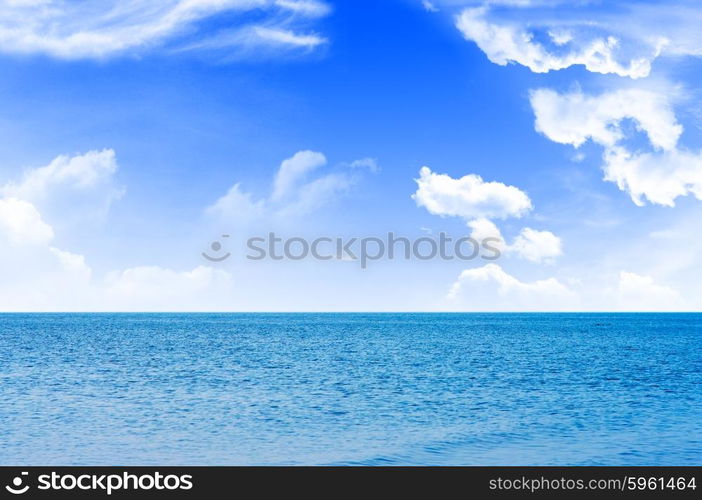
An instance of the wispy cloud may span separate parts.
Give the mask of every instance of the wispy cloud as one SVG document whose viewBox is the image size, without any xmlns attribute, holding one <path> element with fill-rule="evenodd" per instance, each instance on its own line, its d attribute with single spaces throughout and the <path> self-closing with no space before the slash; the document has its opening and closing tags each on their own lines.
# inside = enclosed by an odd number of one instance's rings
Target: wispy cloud
<svg viewBox="0 0 702 500">
<path fill-rule="evenodd" d="M 422 0 L 422 5 L 426 11 L 434 13 L 439 12 L 439 10 L 431 1 L 427 0 Z"/>
<path fill-rule="evenodd" d="M 328 164 L 326 156 L 320 152 L 303 150 L 282 161 L 272 183 L 271 195 L 256 199 L 249 193 L 242 190 L 240 183 L 234 184 L 227 192 L 206 209 L 207 214 L 224 221 L 233 221 L 244 222 L 262 218 L 282 218 L 295 217 L 309 213 L 331 202 L 351 189 L 358 181 L 362 173 L 361 168 L 375 174 L 378 168 L 376 160 L 366 158 L 347 163 L 340 163 L 336 168 L 323 170 Z"/>
<path fill-rule="evenodd" d="M 331 12 L 329 7 L 325 2 L 308 0 L 131 0 L 96 2 L 58 2 L 41 0 L 22 2 L 5 0 L 0 3 L 0 52 L 23 54 L 43 54 L 63 59 L 105 58 L 119 54 L 153 50 L 159 47 L 235 48 L 242 44 L 277 45 L 284 48 L 299 47 L 308 49 L 326 42 L 326 38 L 308 30 L 311 22 Z"/>
</svg>

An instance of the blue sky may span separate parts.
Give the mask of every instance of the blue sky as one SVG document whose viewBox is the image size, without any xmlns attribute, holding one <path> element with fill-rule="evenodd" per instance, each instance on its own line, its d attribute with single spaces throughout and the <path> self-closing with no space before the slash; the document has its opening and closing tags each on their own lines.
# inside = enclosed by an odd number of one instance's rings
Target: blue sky
<svg viewBox="0 0 702 500">
<path fill-rule="evenodd" d="M 500 2 L 384 0 L 380 1 L 126 1 L 93 7 L 46 0 L 0 3 L 0 135 L 0 266 L 6 278 L 0 288 L 0 310 L 700 310 L 699 223 L 702 169 L 699 96 L 701 41 L 696 26 L 702 11 L 694 2 Z M 354 262 L 250 262 L 243 258 L 243 240 L 273 230 L 285 235 L 378 236 L 390 231 L 414 238 L 445 231 L 453 235 L 494 236 L 502 241 L 504 255 L 497 261 L 379 261 L 363 271 Z M 216 265 L 202 258 L 200 253 L 225 232 L 234 257 Z M 300 168 L 304 170 L 276 193 L 283 177 Z M 519 199 L 528 199 L 529 208 L 518 209 Z M 306 167 L 304 151 L 316 153 Z"/>
</svg>

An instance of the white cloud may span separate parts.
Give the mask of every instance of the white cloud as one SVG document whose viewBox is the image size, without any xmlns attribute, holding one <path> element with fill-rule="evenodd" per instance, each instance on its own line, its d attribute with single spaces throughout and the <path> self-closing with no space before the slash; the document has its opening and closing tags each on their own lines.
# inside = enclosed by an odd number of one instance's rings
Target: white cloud
<svg viewBox="0 0 702 500">
<path fill-rule="evenodd" d="M 206 266 L 199 266 L 192 270 L 180 272 L 157 266 L 141 266 L 111 273 L 106 278 L 104 293 L 104 303 L 112 310 L 147 311 L 208 311 L 232 309 L 235 305 L 230 303 L 232 278 L 229 273 Z"/>
<path fill-rule="evenodd" d="M 299 34 L 289 30 L 266 27 L 255 27 L 254 32 L 259 39 L 266 42 L 285 46 L 313 48 L 328 42 L 327 39 L 316 34 Z"/>
<path fill-rule="evenodd" d="M 327 4 L 323 2 L 315 0 L 276 0 L 275 3 L 278 6 L 303 15 L 320 17 L 328 15 L 331 11 L 331 7 Z"/>
<path fill-rule="evenodd" d="M 0 274 L 3 278 L 0 282 L 0 310 L 78 310 L 93 297 L 88 291 L 91 271 L 82 256 L 50 246 L 56 231 L 44 218 L 37 204 L 44 206 L 56 206 L 61 204 L 81 206 L 83 192 L 97 192 L 102 196 L 106 193 L 95 188 L 107 183 L 116 168 L 113 154 L 93 152 L 81 157 L 59 157 L 48 166 L 27 171 L 21 181 L 10 183 L 0 187 L 0 220 Z"/>
<path fill-rule="evenodd" d="M 51 247 L 42 252 L 36 252 L 28 259 L 15 254 L 15 258 L 0 265 L 0 269 L 9 265 L 20 267 L 20 272 L 9 274 L 3 269 L 4 282 L 0 283 L 0 311 L 205 311 L 237 309 L 237 303 L 233 302 L 235 291 L 233 278 L 230 273 L 205 266 L 199 266 L 189 271 L 177 271 L 157 266 L 143 266 L 113 272 L 102 278 L 96 279 L 82 256 Z"/>
<path fill-rule="evenodd" d="M 4 199 L 0 199 L 0 236 L 8 240 L 11 245 L 37 245 L 46 244 L 53 239 L 54 235 L 52 227 L 45 223 L 37 209 L 31 203 L 14 198 L 8 198 Z"/>
<path fill-rule="evenodd" d="M 115 152 L 109 148 L 99 151 L 92 151 L 70 157 L 65 155 L 59 156 L 46 166 L 27 170 L 19 181 L 12 181 L 0 186 L 0 196 L 11 197 L 28 201 L 35 205 L 50 218 L 60 218 L 65 221 L 74 220 L 84 220 L 104 216 L 111 204 L 124 194 L 124 189 L 115 182 L 115 175 L 118 169 Z"/>
<path fill-rule="evenodd" d="M 619 188 L 627 192 L 637 205 L 644 205 L 644 198 L 655 204 L 674 206 L 676 197 L 692 194 L 702 200 L 702 153 L 689 151 L 677 145 L 683 129 L 676 118 L 670 97 L 661 93 L 638 89 L 628 89 L 606 92 L 596 96 L 588 96 L 579 91 L 563 94 L 547 89 L 540 89 L 531 92 L 531 104 L 536 117 L 535 126 L 537 130 L 553 141 L 578 147 L 590 139 L 604 147 L 604 166 L 605 180 L 615 182 Z M 624 128 L 625 120 L 631 120 L 639 131 L 645 133 L 650 145 L 649 151 L 630 151 L 623 141 L 630 139 Z"/>
<path fill-rule="evenodd" d="M 49 245 L 54 236 L 54 229 L 44 222 L 35 207 L 26 201 L 9 198 L 0 200 L 0 274 L 3 278 L 0 282 L 0 311 L 153 311 L 224 310 L 236 308 L 230 301 L 232 294 L 232 279 L 229 273 L 200 265 L 191 271 L 180 272 L 156 266 L 137 267 L 111 273 L 104 278 L 96 278 L 84 256 Z"/>
<path fill-rule="evenodd" d="M 697 199 L 702 200 L 702 152 L 690 152 L 683 149 L 660 152 L 632 153 L 623 147 L 618 147 L 607 150 L 604 155 L 605 163 L 604 167 L 605 179 L 616 183 L 619 188 L 629 193 L 634 203 L 640 206 L 644 205 L 644 197 L 652 203 L 671 207 L 675 205 L 675 198 L 690 194 L 694 195 Z"/>
<path fill-rule="evenodd" d="M 540 231 L 529 228 L 524 228 L 509 247 L 508 251 L 513 252 L 525 259 L 534 262 L 552 262 L 554 258 L 562 255 L 562 243 L 560 238 L 548 231 Z"/>
<path fill-rule="evenodd" d="M 90 271 L 81 256 L 60 250 L 49 245 L 54 237 L 54 229 L 44 221 L 40 213 L 35 206 L 26 201 L 13 198 L 0 199 L 0 279 L 0 310 L 6 311 L 39 310 L 54 310 L 58 308 L 74 309 L 78 307 L 73 299 L 77 293 L 87 296 L 83 291 L 90 277 Z"/>
<path fill-rule="evenodd" d="M 179 272 L 158 267 L 138 267 L 112 273 L 105 280 L 95 277 L 84 256 L 52 246 L 56 230 L 43 219 L 42 213 L 29 199 L 43 203 L 52 202 L 52 206 L 77 202 L 81 206 L 79 197 L 85 192 L 104 196 L 113 192 L 112 176 L 117 168 L 113 151 L 107 150 L 74 157 L 59 157 L 48 166 L 27 171 L 22 180 L 2 186 L 0 193 L 21 196 L 28 199 L 13 197 L 0 198 L 0 311 L 186 310 L 232 309 L 227 299 L 231 296 L 229 273 L 202 266 L 191 271 Z"/>
<path fill-rule="evenodd" d="M 288 203 L 278 209 L 278 215 L 285 217 L 290 216 L 303 215 L 314 211 L 330 203 L 335 199 L 348 191 L 356 182 L 356 178 L 344 173 L 331 173 L 311 181 L 301 186 L 297 192 L 297 196 Z"/>
<path fill-rule="evenodd" d="M 111 149 L 105 149 L 101 151 L 90 151 L 84 154 L 71 157 L 64 155 L 58 156 L 48 166 L 27 170 L 21 181 L 9 183 L 0 188 L 0 192 L 6 196 L 14 196 L 29 200 L 40 201 L 59 189 L 67 188 L 77 191 L 83 191 L 93 189 L 103 184 L 109 184 L 118 169 L 115 152 Z M 113 188 L 113 196 L 119 196 L 122 190 Z"/>
<path fill-rule="evenodd" d="M 479 268 L 468 269 L 463 271 L 451 287 L 447 297 L 450 302 L 464 309 L 475 310 L 507 310 L 522 311 L 545 310 L 551 311 L 572 308 L 577 299 L 576 294 L 556 279 L 552 278 L 530 282 L 523 282 L 506 272 L 498 265 L 491 263 Z"/>
<path fill-rule="evenodd" d="M 553 30 L 548 32 L 549 36 L 555 45 L 561 46 L 573 41 L 573 33 L 568 30 Z"/>
<path fill-rule="evenodd" d="M 655 283 L 652 277 L 637 274 L 632 272 L 622 271 L 619 278 L 618 294 L 619 306 L 620 310 L 643 311 L 657 311 L 678 310 L 685 309 L 680 294 L 675 290 L 667 286 Z"/>
<path fill-rule="evenodd" d="M 678 58 L 682 56 L 702 57 L 702 6 L 698 0 L 619 0 L 612 2 L 546 0 L 432 0 L 434 4 L 460 10 L 456 23 L 467 38 L 476 42 L 491 60 L 497 64 L 518 63 L 538 72 L 560 69 L 574 65 L 583 65 L 589 71 L 636 78 L 648 76 L 658 58 Z"/>
<path fill-rule="evenodd" d="M 238 182 L 227 193 L 206 209 L 206 213 L 224 221 L 235 221 L 242 223 L 264 218 L 275 219 L 286 219 L 307 214 L 331 202 L 352 188 L 358 180 L 363 170 L 374 173 L 380 170 L 375 159 L 365 158 L 348 163 L 341 163 L 331 170 L 327 168 L 327 159 L 322 153 L 307 150 L 298 152 L 282 162 L 274 178 L 271 195 L 257 200 L 249 193 L 243 192 Z M 318 173 L 324 168 L 324 173 Z"/>
<path fill-rule="evenodd" d="M 498 241 L 496 245 L 502 252 L 505 247 L 505 242 L 500 230 L 493 222 L 485 218 L 478 218 L 467 222 L 467 226 L 471 228 L 471 237 L 479 242 L 490 238 Z"/>
<path fill-rule="evenodd" d="M 645 77 L 650 73 L 652 60 L 658 56 L 664 43 L 663 39 L 659 39 L 653 46 L 647 46 L 644 55 L 627 58 L 618 38 L 610 34 L 603 33 L 593 34 L 592 24 L 581 30 L 576 37 L 572 29 L 569 33 L 555 31 L 553 26 L 542 26 L 539 31 L 557 33 L 551 36 L 553 47 L 548 47 L 538 41 L 533 25 L 530 29 L 518 22 L 506 20 L 492 22 L 488 20 L 489 11 L 486 6 L 465 9 L 456 17 L 456 25 L 466 39 L 475 42 L 491 62 L 500 65 L 515 63 L 528 67 L 534 72 L 541 73 L 567 68 L 574 65 L 583 65 L 588 71 L 636 78 Z"/>
<path fill-rule="evenodd" d="M 478 241 L 484 241 L 489 238 L 493 239 L 492 246 L 498 248 L 503 255 L 514 255 L 532 262 L 541 263 L 552 263 L 555 258 L 562 255 L 562 240 L 550 231 L 541 231 L 526 227 L 521 230 L 511 244 L 507 244 L 499 228 L 490 220 L 482 218 L 469 221 L 468 225 L 471 229 L 471 237 Z"/>
<path fill-rule="evenodd" d="M 692 302 L 687 300 L 675 288 L 658 283 L 650 276 L 624 271 L 614 274 L 607 273 L 600 275 L 598 271 L 594 279 L 583 275 L 581 280 L 572 277 L 562 280 L 553 277 L 532 281 L 523 281 L 510 274 L 497 264 L 492 263 L 481 267 L 464 270 L 450 288 L 446 298 L 446 303 L 450 309 L 481 311 L 655 311 L 675 311 L 694 310 L 697 306 L 691 306 Z"/>
<path fill-rule="evenodd" d="M 0 51 L 23 54 L 40 53 L 63 59 L 102 58 L 130 51 L 143 50 L 165 45 L 176 46 L 184 39 L 207 41 L 212 45 L 219 38 L 224 46 L 227 40 L 236 45 L 246 37 L 230 37 L 231 32 L 243 32 L 261 28 L 261 39 L 285 45 L 310 47 L 324 42 L 322 38 L 315 35 L 301 35 L 296 33 L 297 28 L 306 26 L 306 20 L 326 15 L 330 10 L 327 4 L 319 1 L 263 0 L 111 0 L 100 2 L 19 2 L 0 2 Z M 222 32 L 212 35 L 202 34 L 200 26 L 210 19 L 222 19 L 228 24 Z M 224 16 L 233 13 L 250 14 L 250 16 Z"/>
<path fill-rule="evenodd" d="M 219 217 L 235 217 L 239 220 L 249 221 L 254 220 L 263 215 L 265 208 L 265 200 L 254 200 L 251 194 L 242 191 L 239 182 L 230 188 L 226 194 L 221 197 L 213 204 L 206 209 L 207 214 Z"/>
<path fill-rule="evenodd" d="M 77 277 L 79 281 L 84 282 L 89 281 L 92 275 L 92 269 L 87 264 L 84 256 L 82 255 L 76 254 L 53 247 L 49 247 L 49 251 L 57 258 L 61 268 L 73 276 Z"/>
<path fill-rule="evenodd" d="M 464 218 L 471 231 L 471 237 L 481 242 L 489 238 L 493 239 L 492 245 L 505 254 L 514 254 L 522 258 L 535 262 L 550 262 L 562 254 L 561 240 L 551 232 L 524 228 L 511 245 L 507 244 L 500 230 L 490 218 L 520 217 L 532 209 L 532 204 L 527 194 L 515 187 L 496 182 L 484 182 L 482 178 L 474 174 L 455 179 L 445 174 L 436 174 L 427 167 L 421 167 L 420 178 L 416 180 L 419 189 L 411 196 L 419 206 L 425 207 L 431 214 L 443 216 L 456 216 Z"/>
<path fill-rule="evenodd" d="M 379 173 L 380 169 L 377 159 L 373 158 L 362 158 L 353 161 L 348 164 L 350 168 L 366 169 L 372 173 Z"/>
<path fill-rule="evenodd" d="M 289 54 L 306 54 L 329 42 L 327 38 L 317 33 L 309 31 L 301 32 L 290 29 L 287 25 L 265 24 L 247 26 L 234 31 L 222 32 L 201 40 L 190 40 L 174 49 L 174 52 L 201 51 L 217 52 L 218 56 L 225 61 L 230 61 L 251 58 L 262 60 Z"/>
<path fill-rule="evenodd" d="M 479 175 L 471 174 L 455 179 L 445 174 L 435 174 L 427 166 L 420 168 L 420 178 L 416 180 L 418 189 L 412 196 L 418 206 L 426 208 L 431 214 L 443 216 L 457 216 L 465 219 L 521 217 L 532 209 L 532 204 L 526 193 L 513 186 L 509 186 L 499 182 L 485 182 Z"/>
<path fill-rule="evenodd" d="M 326 165 L 327 159 L 322 153 L 307 150 L 297 152 L 292 157 L 287 159 L 282 162 L 274 180 L 273 192 L 270 198 L 274 201 L 278 201 L 286 197 L 297 184 L 304 179 L 307 174 Z"/>
<path fill-rule="evenodd" d="M 647 134 L 650 141 L 655 147 L 669 150 L 675 147 L 683 129 L 676 119 L 669 97 L 659 93 L 638 89 L 626 89 L 607 92 L 597 96 L 588 96 L 579 91 L 561 94 L 549 89 L 539 89 L 531 92 L 530 101 L 536 117 L 536 129 L 553 141 L 578 147 L 590 139 L 606 147 L 612 147 L 625 137 L 621 126 L 624 119 L 632 119 L 639 129 Z"/>
</svg>

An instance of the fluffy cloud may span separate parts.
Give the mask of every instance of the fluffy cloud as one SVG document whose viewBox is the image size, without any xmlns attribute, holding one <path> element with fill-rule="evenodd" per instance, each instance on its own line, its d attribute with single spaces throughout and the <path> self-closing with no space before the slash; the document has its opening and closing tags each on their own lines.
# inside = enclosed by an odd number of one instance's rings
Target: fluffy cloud
<svg viewBox="0 0 702 500">
<path fill-rule="evenodd" d="M 433 0 L 436 5 L 459 6 L 473 6 L 480 3 L 494 7 L 488 12 L 493 24 L 512 26 L 514 30 L 531 35 L 530 42 L 535 43 L 534 39 L 542 39 L 541 48 L 558 55 L 581 51 L 596 40 L 606 40 L 613 38 L 617 41 L 614 57 L 619 56 L 620 64 L 626 66 L 633 60 L 642 59 L 652 62 L 658 56 L 702 56 L 702 34 L 699 29 L 702 18 L 702 8 L 697 0 L 648 0 L 644 2 L 637 0 L 617 0 L 615 9 L 604 2 L 561 0 L 485 0 L 481 2 L 474 0 Z M 567 52 L 558 52 L 559 43 L 566 46 Z M 546 43 L 549 38 L 555 46 Z"/>
<path fill-rule="evenodd" d="M 56 257 L 61 268 L 72 276 L 77 278 L 81 282 L 89 281 L 92 275 L 92 269 L 87 265 L 85 257 L 82 255 L 76 254 L 53 247 L 49 247 L 49 251 Z"/>
<path fill-rule="evenodd" d="M 60 156 L 45 167 L 27 170 L 20 180 L 0 186 L 0 274 L 4 277 L 0 287 L 0 307 L 4 310 L 80 310 L 88 308 L 96 296 L 90 289 L 91 271 L 83 256 L 51 246 L 56 230 L 43 217 L 44 209 L 49 209 L 52 217 L 60 219 L 100 211 L 121 195 L 121 190 L 114 186 L 113 175 L 117 169 L 114 152 L 106 149 L 72 157 Z"/>
<path fill-rule="evenodd" d="M 605 151 L 604 162 L 605 179 L 616 183 L 619 188 L 629 193 L 634 203 L 640 206 L 644 205 L 644 197 L 652 203 L 671 207 L 675 205 L 675 198 L 691 194 L 702 201 L 702 152 L 691 152 L 683 149 L 660 152 L 632 153 L 622 146 Z"/>
<path fill-rule="evenodd" d="M 675 147 L 684 128 L 677 122 L 669 97 L 659 93 L 638 89 L 626 89 L 609 92 L 596 96 L 588 96 L 579 91 L 561 94 L 549 89 L 539 89 L 530 92 L 530 101 L 536 117 L 535 128 L 553 141 L 578 147 L 590 139 L 606 147 L 612 147 L 625 137 L 621 123 L 626 119 L 632 119 L 639 130 L 645 132 L 651 144 L 658 148 L 669 150 Z"/>
<path fill-rule="evenodd" d="M 0 236 L 14 246 L 47 244 L 53 238 L 54 234 L 52 227 L 45 223 L 37 209 L 30 203 L 14 198 L 9 198 L 5 199 L 0 199 Z"/>
<path fill-rule="evenodd" d="M 57 307 L 71 309 L 79 306 L 71 299 L 79 290 L 83 291 L 90 274 L 82 256 L 63 251 L 51 246 L 55 230 L 45 221 L 37 208 L 27 201 L 14 198 L 0 199 L 0 275 L 4 278 L 0 282 L 0 310 L 8 311 L 17 310 L 52 310 Z"/>
<path fill-rule="evenodd" d="M 540 231 L 524 227 L 507 250 L 516 254 L 527 260 L 534 262 L 551 262 L 557 257 L 562 255 L 562 243 L 559 237 L 548 231 Z"/>
<path fill-rule="evenodd" d="M 112 0 L 101 2 L 63 2 L 48 0 L 44 1 L 0 1 L 0 50 L 10 53 L 40 53 L 63 59 L 102 58 L 121 53 L 166 45 L 177 47 L 184 39 L 197 40 L 205 46 L 257 45 L 262 46 L 273 44 L 285 46 L 312 47 L 325 42 L 324 38 L 313 33 L 300 33 L 312 20 L 327 14 L 330 10 L 327 4 L 320 1 L 303 0 Z M 217 19 L 228 23 L 219 33 L 204 35 L 199 29 L 205 22 Z"/>
<path fill-rule="evenodd" d="M 195 310 L 202 311 L 231 309 L 234 305 L 229 302 L 232 290 L 232 280 L 229 273 L 200 265 L 191 271 L 180 272 L 155 266 L 138 267 L 110 273 L 104 278 L 96 278 L 84 256 L 51 246 L 54 229 L 44 222 L 38 210 L 26 201 L 10 198 L 0 200 L 0 274 L 4 277 L 0 284 L 0 311 L 164 311 Z"/>
<path fill-rule="evenodd" d="M 533 208 L 528 195 L 516 187 L 497 182 L 485 182 L 479 175 L 471 174 L 455 179 L 445 174 L 436 174 L 427 167 L 421 167 L 420 178 L 416 180 L 419 189 L 411 196 L 419 206 L 424 207 L 432 214 L 443 216 L 456 216 L 464 218 L 471 229 L 471 237 L 479 241 L 491 238 L 498 241 L 493 245 L 499 248 L 503 253 L 514 254 L 534 262 L 549 262 L 562 254 L 560 238 L 548 231 L 539 231 L 529 228 L 524 228 L 511 245 L 507 244 L 496 224 L 489 219 L 494 218 L 521 217 Z"/>
<path fill-rule="evenodd" d="M 531 282 L 523 282 L 503 270 L 498 264 L 488 264 L 482 267 L 464 270 L 451 287 L 446 299 L 463 309 L 488 311 L 493 310 L 516 310 L 520 311 L 539 310 L 558 310 L 566 308 L 572 308 L 577 298 L 574 292 L 554 278 L 550 278 Z"/>
<path fill-rule="evenodd" d="M 342 163 L 330 171 L 328 169 L 315 177 L 314 173 L 327 166 L 327 159 L 322 153 L 306 150 L 298 152 L 282 162 L 274 178 L 271 195 L 257 200 L 249 193 L 242 191 L 239 183 L 233 185 L 226 194 L 217 200 L 205 210 L 208 215 L 227 221 L 235 220 L 240 223 L 250 222 L 265 217 L 283 219 L 307 214 L 331 202 L 336 198 L 349 190 L 358 180 L 362 169 L 373 173 L 378 171 L 377 161 L 365 158 L 346 164 Z"/>
<path fill-rule="evenodd" d="M 85 154 L 71 157 L 64 155 L 57 157 L 48 166 L 28 170 L 21 181 L 8 183 L 0 189 L 3 194 L 36 201 L 42 200 L 58 189 L 66 188 L 81 191 L 94 189 L 102 184 L 109 184 L 118 168 L 114 151 L 110 149 L 99 151 L 90 151 Z M 112 195 L 118 195 L 121 191 L 116 190 Z"/>
<path fill-rule="evenodd" d="M 490 220 L 482 218 L 469 221 L 468 225 L 471 229 L 471 237 L 478 241 L 483 241 L 490 237 L 493 241 L 492 246 L 498 248 L 503 254 L 512 255 L 537 263 L 552 263 L 555 258 L 562 255 L 562 240 L 550 231 L 541 231 L 526 227 L 521 230 L 511 244 L 507 244 L 499 228 Z"/>
<path fill-rule="evenodd" d="M 232 276 L 228 272 L 201 265 L 189 271 L 177 271 L 156 266 L 138 267 L 110 273 L 103 279 L 94 279 L 92 271 L 82 256 L 50 247 L 50 253 L 35 254 L 32 261 L 14 260 L 13 265 L 22 265 L 23 273 L 13 278 L 13 285 L 0 284 L 0 311 L 165 311 L 221 311 L 237 309 L 237 305 L 232 299 L 234 292 Z"/>
<path fill-rule="evenodd" d="M 481 267 L 464 270 L 450 288 L 446 298 L 449 308 L 453 309 L 479 311 L 546 311 L 573 310 L 596 311 L 677 311 L 690 310 L 690 303 L 674 288 L 658 283 L 650 276 L 624 271 L 614 274 L 607 273 L 594 280 L 566 280 L 567 284 L 553 277 L 529 282 L 521 280 L 507 272 L 498 265 L 492 263 Z"/>
<path fill-rule="evenodd" d="M 456 17 L 456 26 L 467 40 L 475 42 L 492 63 L 503 65 L 515 63 L 525 66 L 538 73 L 542 73 L 567 68 L 574 65 L 583 65 L 588 71 L 606 74 L 610 73 L 633 78 L 645 77 L 650 73 L 652 60 L 658 56 L 665 40 L 661 38 L 651 46 L 647 47 L 644 55 L 633 57 L 625 57 L 629 51 L 622 48 L 620 39 L 607 33 L 595 33 L 591 22 L 589 26 L 571 24 L 571 30 L 559 29 L 549 26 L 528 29 L 517 22 L 507 20 L 497 21 L 488 20 L 489 10 L 485 6 L 465 9 Z M 539 41 L 537 35 L 548 34 L 551 40 L 551 47 Z"/>
<path fill-rule="evenodd" d="M 0 218 L 0 311 L 83 311 L 106 310 L 207 310 L 232 308 L 226 299 L 231 296 L 229 273 L 202 266 L 183 272 L 157 267 L 139 267 L 111 273 L 106 278 L 96 277 L 84 256 L 53 246 L 56 229 L 44 219 L 42 207 L 68 206 L 76 210 L 93 211 L 119 197 L 122 191 L 114 185 L 113 176 L 118 168 L 113 150 L 103 150 L 72 157 L 60 156 L 45 167 L 28 170 L 20 180 L 0 186 Z M 51 214 L 62 222 L 67 213 L 54 210 Z"/>
<path fill-rule="evenodd" d="M 0 196 L 25 200 L 30 202 L 50 217 L 60 217 L 64 222 L 74 220 L 84 220 L 88 218 L 98 218 L 104 215 L 112 203 L 120 198 L 124 193 L 124 189 L 115 182 L 115 175 L 118 169 L 115 152 L 110 149 L 99 150 L 73 156 L 60 155 L 46 166 L 26 170 L 21 179 L 0 186 Z"/>
<path fill-rule="evenodd" d="M 678 310 L 685 309 L 681 296 L 676 290 L 667 286 L 655 283 L 652 277 L 637 274 L 630 272 L 622 271 L 619 278 L 618 293 L 618 301 L 620 310 L 641 311 L 657 311 Z"/>
<path fill-rule="evenodd" d="M 660 93 L 637 89 L 629 89 L 606 92 L 596 96 L 588 96 L 579 91 L 564 94 L 560 94 L 548 89 L 541 89 L 531 92 L 531 104 L 536 117 L 535 126 L 537 130 L 553 141 L 578 147 L 589 139 L 603 146 L 605 150 L 603 154 L 605 179 L 616 183 L 619 188 L 629 193 L 636 205 L 643 205 L 645 198 L 652 203 L 674 207 L 676 197 L 692 194 L 702 200 L 702 153 L 689 151 L 677 145 L 684 128 L 677 121 L 670 98 Z M 623 125 L 626 120 L 632 120 L 637 129 L 645 134 L 650 144 L 650 151 L 631 151 L 623 143 L 628 138 Z"/>
<path fill-rule="evenodd" d="M 482 241 L 489 238 L 497 241 L 496 247 L 500 249 L 500 251 L 504 251 L 506 245 L 501 232 L 497 226 L 491 221 L 485 218 L 479 218 L 467 222 L 468 227 L 471 229 L 471 237 L 478 241 Z"/>
<path fill-rule="evenodd" d="M 532 205 L 528 195 L 516 187 L 497 182 L 485 182 L 479 175 L 471 174 L 455 179 L 445 174 L 434 173 L 427 166 L 420 168 L 420 178 L 415 180 L 419 188 L 412 196 L 418 206 L 424 207 L 432 214 L 443 216 L 458 216 L 468 220 L 482 218 L 490 219 L 494 218 L 521 217 L 532 209 Z"/>
</svg>

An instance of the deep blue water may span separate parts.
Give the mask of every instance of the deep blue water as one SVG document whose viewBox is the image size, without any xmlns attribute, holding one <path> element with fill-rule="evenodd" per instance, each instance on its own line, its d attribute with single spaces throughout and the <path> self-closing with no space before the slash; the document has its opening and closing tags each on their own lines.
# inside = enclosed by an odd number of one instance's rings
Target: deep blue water
<svg viewBox="0 0 702 500">
<path fill-rule="evenodd" d="M 0 314 L 0 464 L 36 465 L 199 464 L 617 464 L 677 465 L 702 463 L 702 314 L 68 314 Z"/>
</svg>

